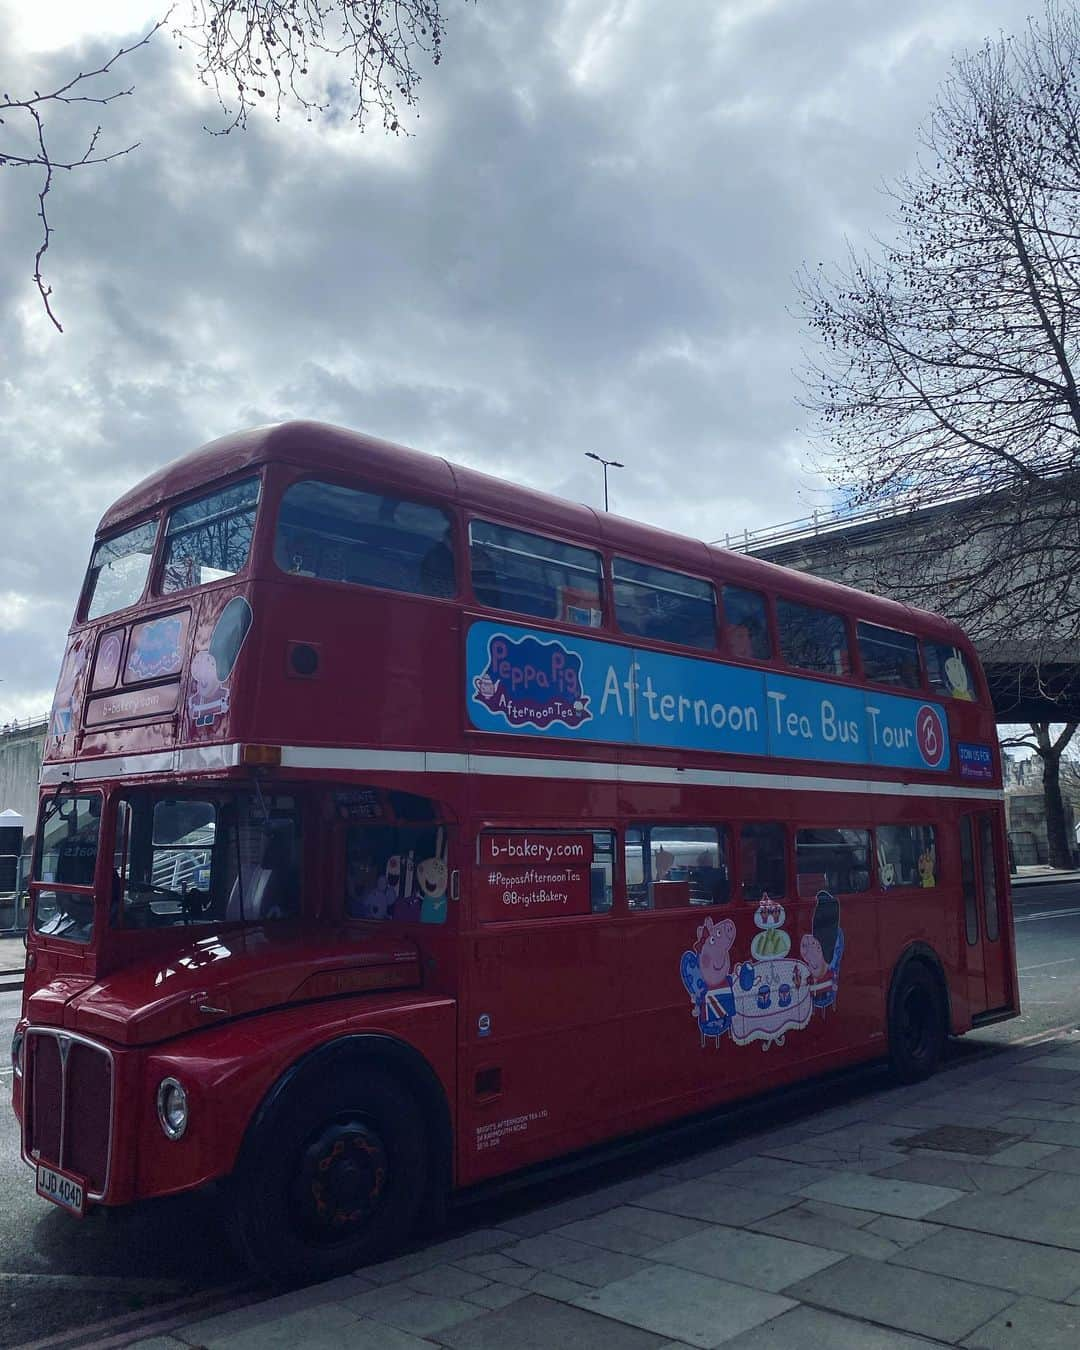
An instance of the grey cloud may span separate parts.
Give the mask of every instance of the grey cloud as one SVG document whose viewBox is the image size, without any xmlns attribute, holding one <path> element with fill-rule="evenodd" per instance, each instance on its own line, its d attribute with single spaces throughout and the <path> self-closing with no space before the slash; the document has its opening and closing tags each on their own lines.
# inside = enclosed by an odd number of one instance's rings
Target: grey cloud
<svg viewBox="0 0 1080 1350">
<path fill-rule="evenodd" d="M 10 225 L 0 266 L 0 303 L 4 308 L 0 427 L 12 525 L 0 542 L 4 574 L 32 617 L 0 636 L 0 701 L 51 685 L 96 521 L 106 504 L 151 469 L 234 427 L 295 415 L 341 422 L 596 504 L 600 471 L 581 457 L 588 448 L 626 462 L 612 477 L 613 505 L 624 513 L 706 537 L 799 514 L 813 483 L 803 469 L 794 377 L 802 343 L 790 279 L 801 262 L 836 257 L 844 236 L 888 228 L 879 183 L 911 163 L 916 129 L 954 49 L 1026 18 L 1021 0 L 958 0 L 945 15 L 931 0 L 913 0 L 897 15 L 873 0 L 697 0 L 672 10 L 648 6 L 483 0 L 450 8 L 445 63 L 425 76 L 415 137 L 387 144 L 379 133 L 255 117 L 247 134 L 213 138 L 202 132 L 215 108 L 198 90 L 183 54 L 160 42 L 132 60 L 138 95 L 106 119 L 109 136 L 142 140 L 138 152 L 104 169 L 64 176 L 50 201 L 57 234 L 47 264 L 67 335 L 50 333 L 27 282 L 37 237 L 32 208 L 14 174 L 0 174 L 0 208 Z M 111 39 L 39 60 L 40 72 L 66 71 L 115 45 Z M 596 57 L 587 80 L 573 73 L 588 32 Z"/>
</svg>

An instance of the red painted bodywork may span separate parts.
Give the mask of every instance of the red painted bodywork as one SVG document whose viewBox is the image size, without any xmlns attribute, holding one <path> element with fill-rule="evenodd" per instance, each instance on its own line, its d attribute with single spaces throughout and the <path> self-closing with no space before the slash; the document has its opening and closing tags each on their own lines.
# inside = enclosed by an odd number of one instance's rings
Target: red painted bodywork
<svg viewBox="0 0 1080 1350">
<path fill-rule="evenodd" d="M 962 648 L 975 671 L 979 663 L 960 630 L 932 615 L 501 482 L 432 457 L 316 423 L 289 423 L 218 440 L 144 481 L 107 511 L 98 533 L 106 538 L 239 477 L 262 476 L 262 501 L 249 566 L 239 576 L 155 598 L 161 543 L 145 597 L 128 610 L 84 623 L 85 594 L 70 636 L 45 755 L 44 793 L 70 778 L 104 791 L 106 820 L 118 784 L 192 785 L 253 779 L 240 746 L 290 747 L 291 761 L 262 770 L 263 781 L 313 796 L 332 783 L 397 788 L 438 801 L 449 832 L 448 865 L 461 881 L 444 925 L 345 922 L 320 824 L 306 831 L 304 919 L 284 924 L 129 932 L 109 930 L 102 898 L 94 941 L 85 947 L 31 933 L 23 1022 L 78 1032 L 111 1048 L 117 1077 L 108 1204 L 179 1191 L 229 1173 L 248 1125 L 274 1083 L 307 1053 L 344 1035 L 373 1034 L 398 1040 L 426 1060 L 445 1095 L 453 1138 L 453 1182 L 458 1186 L 885 1052 L 885 999 L 896 962 L 915 944 L 934 953 L 948 980 L 952 1031 L 963 1033 L 982 1012 L 1018 1010 L 1001 806 L 955 796 L 925 804 L 908 786 L 964 782 L 938 774 L 858 767 L 881 791 L 796 793 L 785 775 L 850 779 L 850 767 L 475 732 L 464 713 L 464 639 L 470 621 L 492 616 L 471 598 L 465 576 L 456 600 L 422 597 L 281 573 L 272 556 L 276 508 L 287 485 L 308 476 L 415 498 L 453 511 L 457 558 L 466 558 L 467 520 L 474 515 L 833 610 Z M 873 889 L 841 899 L 846 948 L 838 1003 L 763 1055 L 758 1045 L 703 1044 L 677 970 L 705 915 L 689 907 L 643 912 L 628 908 L 618 864 L 612 911 L 482 923 L 475 904 L 479 832 L 621 830 L 631 822 L 774 821 L 817 827 L 936 822 L 941 882 L 933 889 Z M 955 823 L 963 813 L 993 811 L 1002 936 L 993 948 L 966 944 Z M 234 596 L 246 599 L 255 617 L 231 675 L 228 708 L 201 726 L 191 712 L 200 697 L 191 664 Z M 180 672 L 128 680 L 118 651 L 136 624 L 177 613 L 183 646 Z M 994 719 L 980 677 L 978 701 L 948 703 L 950 739 L 994 746 L 994 787 L 1001 788 Z M 166 1075 L 181 1078 L 191 1096 L 191 1125 L 181 1141 L 168 1141 L 155 1119 L 154 1091 Z M 758 788 L 679 783 L 685 769 L 752 771 L 776 776 Z M 570 780 L 514 769 L 520 759 L 594 761 L 597 776 Z M 716 912 L 735 921 L 734 953 L 745 954 L 755 933 L 752 905 L 736 901 Z M 784 900 L 794 941 L 808 929 L 812 903 L 790 896 Z M 299 676 L 289 663 L 298 642 L 317 648 L 318 674 Z M 465 755 L 506 756 L 506 772 L 462 773 Z M 667 781 L 636 781 L 629 765 L 671 770 Z M 108 825 L 97 887 L 107 895 Z M 626 642 L 608 622 L 588 637 Z M 348 750 L 373 751 L 362 768 L 348 763 Z M 582 630 L 555 622 L 533 625 L 580 635 Z M 14 1109 L 22 1114 L 21 1080 L 14 1080 Z"/>
</svg>

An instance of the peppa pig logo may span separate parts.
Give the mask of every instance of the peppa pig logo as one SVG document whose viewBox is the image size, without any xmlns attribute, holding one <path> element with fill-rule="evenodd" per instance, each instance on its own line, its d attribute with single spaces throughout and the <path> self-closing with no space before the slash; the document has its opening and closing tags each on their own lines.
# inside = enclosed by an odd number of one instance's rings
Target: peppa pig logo
<svg viewBox="0 0 1080 1350">
<path fill-rule="evenodd" d="M 516 640 L 500 632 L 489 638 L 486 669 L 473 679 L 473 699 L 495 714 L 501 714 L 512 727 L 531 726 L 544 730 L 557 722 L 574 729 L 591 720 L 590 699 L 582 687 L 582 658 L 556 641 L 544 642 L 530 635 Z"/>
</svg>

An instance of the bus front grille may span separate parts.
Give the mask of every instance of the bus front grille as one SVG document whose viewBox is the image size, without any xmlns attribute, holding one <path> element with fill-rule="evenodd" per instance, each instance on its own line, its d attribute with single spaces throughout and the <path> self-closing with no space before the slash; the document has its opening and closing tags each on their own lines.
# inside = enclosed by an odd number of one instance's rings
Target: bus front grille
<svg viewBox="0 0 1080 1350">
<path fill-rule="evenodd" d="M 114 1068 L 110 1052 L 98 1044 L 66 1032 L 30 1027 L 26 1037 L 26 1089 L 24 1099 L 24 1155 L 30 1163 L 42 1162 L 84 1178 L 90 1198 L 102 1198 L 108 1185 L 114 1080 Z"/>
</svg>

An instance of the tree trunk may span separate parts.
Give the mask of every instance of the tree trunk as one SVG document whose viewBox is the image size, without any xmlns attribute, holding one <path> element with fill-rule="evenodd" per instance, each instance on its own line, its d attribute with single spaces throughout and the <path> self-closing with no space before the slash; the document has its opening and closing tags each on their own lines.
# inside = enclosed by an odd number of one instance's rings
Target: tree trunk
<svg viewBox="0 0 1080 1350">
<path fill-rule="evenodd" d="M 1067 828 L 1065 808 L 1060 785 L 1060 767 L 1061 759 L 1080 723 L 1067 722 L 1056 739 L 1052 737 L 1050 722 L 1032 722 L 1031 726 L 1043 768 L 1043 784 L 1049 859 L 1050 866 L 1069 869 L 1072 865 L 1072 849 L 1073 841 Z"/>
<path fill-rule="evenodd" d="M 1061 868 L 1072 867 L 1071 842 L 1067 828 L 1065 808 L 1060 785 L 1060 753 L 1043 757 L 1043 782 L 1050 866 Z"/>
</svg>

